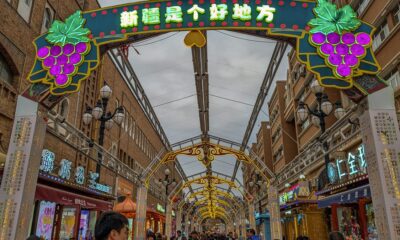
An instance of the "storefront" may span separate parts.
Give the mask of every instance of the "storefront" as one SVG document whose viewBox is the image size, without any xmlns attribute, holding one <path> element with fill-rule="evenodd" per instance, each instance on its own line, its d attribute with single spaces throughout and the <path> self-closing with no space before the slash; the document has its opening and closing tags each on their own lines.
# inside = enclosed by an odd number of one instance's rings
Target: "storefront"
<svg viewBox="0 0 400 240">
<path fill-rule="evenodd" d="M 261 234 L 259 235 L 262 235 L 262 239 L 267 240 L 271 240 L 270 223 L 270 217 L 269 213 L 263 213 L 261 214 L 257 212 L 255 215 L 256 224 L 257 228 L 257 232 Z"/>
<path fill-rule="evenodd" d="M 317 208 L 317 200 L 314 194 L 310 190 L 310 183 L 304 179 L 300 179 L 299 182 L 291 186 L 287 186 L 286 190 L 281 193 L 279 197 L 281 214 L 282 233 L 285 239 L 296 239 L 301 236 L 307 237 L 311 240 L 323 240 L 328 239 L 328 234 L 325 222 L 325 218 L 323 210 Z"/>
<path fill-rule="evenodd" d="M 146 229 L 150 229 L 154 231 L 156 233 L 164 233 L 165 224 L 166 220 L 165 215 L 165 208 L 160 204 L 158 202 L 155 209 L 150 207 L 147 208 L 146 219 Z"/>
<path fill-rule="evenodd" d="M 115 198 L 111 193 L 111 186 L 104 185 L 96 182 L 96 173 L 86 176 L 83 167 L 78 167 L 75 170 L 75 178 L 71 177 L 72 165 L 70 161 L 64 159 L 60 161 L 60 166 L 55 166 L 55 155 L 51 151 L 44 149 L 42 153 L 42 160 L 35 195 L 35 205 L 31 228 L 31 233 L 46 240 L 54 239 L 58 239 L 62 240 L 67 239 L 94 239 L 94 229 L 96 221 L 101 212 L 112 210 L 113 202 Z M 59 171 L 52 171 L 57 168 Z"/>
<path fill-rule="evenodd" d="M 328 164 L 328 179 L 331 184 L 324 189 L 316 193 L 318 197 L 318 207 L 325 210 L 328 218 L 329 230 L 341 232 L 345 237 L 354 240 L 362 240 L 360 239 L 374 240 L 378 239 L 371 197 L 371 193 L 369 185 L 365 159 L 364 146 L 360 146 L 353 148 L 349 151 L 337 156 L 335 161 Z"/>
</svg>

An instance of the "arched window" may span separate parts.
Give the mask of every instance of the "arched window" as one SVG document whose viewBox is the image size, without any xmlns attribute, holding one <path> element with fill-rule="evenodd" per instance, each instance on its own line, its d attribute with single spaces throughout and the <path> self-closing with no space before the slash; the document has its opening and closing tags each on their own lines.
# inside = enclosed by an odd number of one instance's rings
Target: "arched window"
<svg viewBox="0 0 400 240">
<path fill-rule="evenodd" d="M 67 118 L 69 109 L 69 104 L 68 99 L 64 99 L 60 104 L 59 111 L 60 116 L 61 116 L 65 119 Z"/>
<path fill-rule="evenodd" d="M 42 29 L 42 32 L 44 32 L 46 31 L 50 28 L 53 21 L 53 15 L 54 15 L 52 10 L 48 7 L 46 6 L 44 13 Z"/>
<path fill-rule="evenodd" d="M 12 84 L 13 80 L 13 78 L 11 70 L 4 57 L 0 54 L 0 81 L 7 82 L 5 83 Z"/>
</svg>

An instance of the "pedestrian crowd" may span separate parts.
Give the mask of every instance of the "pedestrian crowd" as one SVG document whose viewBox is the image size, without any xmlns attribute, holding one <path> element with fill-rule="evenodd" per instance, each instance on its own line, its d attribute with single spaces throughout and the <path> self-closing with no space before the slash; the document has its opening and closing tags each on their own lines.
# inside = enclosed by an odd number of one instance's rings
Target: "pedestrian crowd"
<svg viewBox="0 0 400 240">
<path fill-rule="evenodd" d="M 123 215 L 119 213 L 110 211 L 102 213 L 96 223 L 95 228 L 95 240 L 128 240 L 130 232 L 129 230 L 128 219 Z M 238 237 L 236 233 L 229 232 L 228 234 L 224 234 L 220 233 L 205 231 L 201 232 L 193 231 L 187 237 L 186 234 L 179 230 L 169 239 L 174 240 L 262 240 L 256 233 L 254 229 L 248 229 L 246 233 L 246 238 L 242 237 Z M 168 238 L 160 233 L 155 233 L 151 230 L 147 230 L 146 235 L 146 240 L 165 240 Z M 39 240 L 42 238 L 32 235 L 26 240 Z"/>
</svg>

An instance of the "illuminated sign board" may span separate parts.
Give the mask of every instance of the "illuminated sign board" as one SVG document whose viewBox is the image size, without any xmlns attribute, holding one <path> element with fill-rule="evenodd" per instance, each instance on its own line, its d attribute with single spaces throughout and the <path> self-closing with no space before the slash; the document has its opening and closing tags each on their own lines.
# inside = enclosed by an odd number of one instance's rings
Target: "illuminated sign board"
<svg viewBox="0 0 400 240">
<path fill-rule="evenodd" d="M 367 173 L 367 165 L 365 157 L 365 149 L 364 144 L 358 147 L 356 152 L 349 152 L 346 159 L 337 158 L 334 163 L 330 163 L 327 168 L 329 180 L 332 184 L 345 178 L 350 178 L 355 175 L 362 173 Z"/>
<path fill-rule="evenodd" d="M 46 149 L 45 148 L 42 152 L 41 164 L 39 168 L 42 172 L 44 172 L 48 174 L 52 174 L 52 172 L 55 168 L 55 160 L 56 158 L 54 153 Z M 98 173 L 89 172 L 88 187 L 105 193 L 112 194 L 112 187 L 107 185 L 101 184 L 97 182 L 98 177 Z M 61 179 L 67 180 L 71 180 L 72 162 L 66 159 L 62 159 L 59 166 L 58 175 Z M 85 168 L 82 166 L 78 166 L 75 170 L 74 179 L 77 184 L 82 185 L 85 183 Z"/>
<path fill-rule="evenodd" d="M 165 213 L 165 209 L 162 205 L 158 204 L 157 203 L 156 210 L 162 213 Z"/>
<path fill-rule="evenodd" d="M 350 90 L 354 86 L 359 92 L 368 93 L 373 92 L 386 86 L 376 75 L 380 70 L 372 50 L 373 27 L 357 18 L 356 12 L 348 5 L 339 7 L 326 0 L 313 1 L 305 0 L 282 1 L 274 0 L 230 0 L 201 0 L 171 1 L 158 0 L 154 1 L 142 1 L 83 12 L 77 11 L 62 22 L 58 20 L 54 21 L 48 32 L 35 39 L 36 59 L 28 80 L 39 87 L 30 89 L 29 95 L 35 96 L 44 85 L 52 95 L 63 95 L 79 91 L 81 82 L 89 77 L 98 66 L 101 60 L 100 49 L 103 45 L 128 42 L 133 35 L 182 31 L 189 31 L 184 40 L 186 46 L 203 47 L 206 43 L 206 38 L 201 31 L 206 30 L 261 31 L 266 35 L 295 42 L 297 59 L 311 71 L 324 86 Z M 368 84 L 362 84 L 368 80 L 361 77 L 370 77 Z"/>
</svg>

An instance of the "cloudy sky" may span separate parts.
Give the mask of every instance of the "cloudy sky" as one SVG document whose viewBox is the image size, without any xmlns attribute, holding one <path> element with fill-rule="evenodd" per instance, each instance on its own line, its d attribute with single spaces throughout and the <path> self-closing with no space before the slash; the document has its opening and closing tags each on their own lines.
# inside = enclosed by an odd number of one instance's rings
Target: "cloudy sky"
<svg viewBox="0 0 400 240">
<path fill-rule="evenodd" d="M 208 52 L 209 74 L 210 104 L 210 134 L 241 143 L 255 102 L 271 56 L 275 45 L 274 41 L 226 31 L 208 31 Z M 200 134 L 198 109 L 191 54 L 191 50 L 184 45 L 183 40 L 187 32 L 172 32 L 141 42 L 133 44 L 140 54 L 139 56 L 132 48 L 130 52 L 130 60 L 141 83 L 171 143 L 193 137 Z M 213 165 L 213 169 L 229 174 L 233 171 L 234 159 L 223 159 Z M 188 176 L 199 171 L 197 160 L 186 161 L 179 160 Z M 267 99 L 261 112 L 249 143 L 253 143 L 261 121 L 267 120 Z M 274 80 L 285 80 L 288 66 L 286 56 Z M 107 6 L 136 1 L 120 1 L 100 0 L 101 6 Z"/>
</svg>

